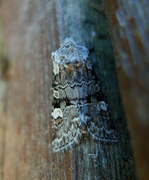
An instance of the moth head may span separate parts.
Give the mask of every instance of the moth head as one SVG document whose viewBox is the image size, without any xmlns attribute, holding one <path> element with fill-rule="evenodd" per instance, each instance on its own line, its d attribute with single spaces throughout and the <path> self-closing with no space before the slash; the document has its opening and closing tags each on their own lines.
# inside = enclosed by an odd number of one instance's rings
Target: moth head
<svg viewBox="0 0 149 180">
<path fill-rule="evenodd" d="M 87 61 L 88 55 L 88 49 L 82 46 L 75 45 L 77 44 L 70 38 L 66 38 L 64 42 L 60 47 L 59 49 L 52 53 L 52 59 L 57 62 L 58 65 L 61 66 L 65 66 L 67 64 L 72 64 L 72 65 L 77 63 L 78 64 L 83 64 Z"/>
</svg>

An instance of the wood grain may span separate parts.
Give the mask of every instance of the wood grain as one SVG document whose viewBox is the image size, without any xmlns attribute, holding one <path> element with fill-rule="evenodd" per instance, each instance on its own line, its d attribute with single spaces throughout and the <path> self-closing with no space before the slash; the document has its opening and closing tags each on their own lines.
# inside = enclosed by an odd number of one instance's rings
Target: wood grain
<svg viewBox="0 0 149 180">
<path fill-rule="evenodd" d="M 115 52 L 117 70 L 120 88 L 123 102 L 127 119 L 129 131 L 131 136 L 131 142 L 134 154 L 135 164 L 136 169 L 139 180 L 144 180 L 149 179 L 148 166 L 149 168 L 149 147 L 148 143 L 149 139 L 149 113 L 148 109 L 149 105 L 149 70 L 148 72 L 149 64 L 149 50 L 148 52 L 149 44 L 149 10 L 148 12 L 149 5 L 148 1 L 134 0 L 127 1 L 121 0 L 120 1 L 114 0 L 111 1 L 107 0 L 105 2 L 106 13 L 108 20 L 111 33 L 112 40 Z"/>
<path fill-rule="evenodd" d="M 50 180 L 59 179 L 100 179 L 111 180 L 119 179 L 124 180 L 135 179 L 133 165 L 133 161 L 126 122 L 121 103 L 118 86 L 114 58 L 108 28 L 105 16 L 91 6 L 93 1 L 89 0 L 76 1 L 72 0 L 45 1 L 41 0 L 8 0 L 2 2 L 1 11 L 5 27 L 5 34 L 8 50 L 8 54 L 11 64 L 12 75 L 8 85 L 9 90 L 7 108 L 6 134 L 5 143 L 4 174 L 3 179 L 6 180 L 24 179 L 52 179 Z M 90 51 L 90 60 L 100 81 L 104 93 L 107 98 L 107 101 L 110 107 L 113 123 L 118 132 L 119 139 L 117 145 L 102 145 L 92 140 L 84 139 L 81 145 L 65 153 L 54 153 L 50 151 L 49 146 L 52 141 L 51 102 L 52 98 L 51 90 L 52 84 L 52 71 L 51 52 L 56 50 L 66 37 L 70 37 L 79 44 L 87 47 Z"/>
</svg>

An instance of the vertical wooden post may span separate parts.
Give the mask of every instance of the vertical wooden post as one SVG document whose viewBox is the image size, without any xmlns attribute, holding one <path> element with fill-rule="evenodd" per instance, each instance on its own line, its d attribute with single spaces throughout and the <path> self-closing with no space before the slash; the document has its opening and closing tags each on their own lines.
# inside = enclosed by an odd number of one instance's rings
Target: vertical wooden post
<svg viewBox="0 0 149 180">
<path fill-rule="evenodd" d="M 3 2 L 1 9 L 5 27 L 5 34 L 8 50 L 8 54 L 11 64 L 12 75 L 8 85 L 9 90 L 7 108 L 6 134 L 4 168 L 4 179 L 35 179 L 80 179 L 113 179 L 135 179 L 134 175 L 133 162 L 125 118 L 122 108 L 119 92 L 112 48 L 107 24 L 105 16 L 96 10 L 91 6 L 92 0 L 82 0 L 78 1 L 72 0 L 45 1 L 41 0 L 8 0 Z M 102 90 L 107 98 L 107 101 L 110 107 L 112 120 L 118 132 L 119 139 L 117 145 L 103 145 L 92 140 L 84 139 L 81 145 L 64 153 L 56 153 L 50 152 L 49 146 L 52 141 L 51 103 L 52 97 L 51 93 L 52 77 L 52 73 L 51 52 L 56 50 L 66 37 L 70 37 L 78 43 L 87 47 L 90 51 L 89 58 L 101 83 Z"/>
</svg>

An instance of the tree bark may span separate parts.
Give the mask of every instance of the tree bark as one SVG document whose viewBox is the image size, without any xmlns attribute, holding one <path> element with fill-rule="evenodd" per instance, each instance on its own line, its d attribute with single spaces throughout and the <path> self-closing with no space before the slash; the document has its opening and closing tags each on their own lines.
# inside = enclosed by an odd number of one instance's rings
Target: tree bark
<svg viewBox="0 0 149 180">
<path fill-rule="evenodd" d="M 115 65 L 108 28 L 105 16 L 97 10 L 93 8 L 91 0 L 84 0 L 80 1 L 70 0 L 47 1 L 37 0 L 8 0 L 3 2 L 1 9 L 5 27 L 5 35 L 8 49 L 8 53 L 11 66 L 12 76 L 8 83 L 9 95 L 8 93 L 7 113 L 5 150 L 4 167 L 4 179 L 35 179 L 102 179 L 111 180 L 119 179 L 124 180 L 135 179 L 134 175 L 133 160 L 130 147 L 125 116 L 123 112 L 118 86 Z M 113 145 L 103 145 L 95 141 L 86 139 L 78 146 L 64 153 L 54 153 L 50 151 L 49 146 L 52 142 L 52 129 L 51 114 L 52 96 L 51 92 L 52 80 L 52 68 L 51 53 L 59 48 L 59 44 L 63 42 L 66 37 L 70 37 L 79 44 L 87 47 L 90 51 L 89 58 L 101 83 L 102 92 L 106 95 L 111 113 L 112 120 L 115 127 L 118 132 L 119 139 L 117 144 Z"/>
</svg>

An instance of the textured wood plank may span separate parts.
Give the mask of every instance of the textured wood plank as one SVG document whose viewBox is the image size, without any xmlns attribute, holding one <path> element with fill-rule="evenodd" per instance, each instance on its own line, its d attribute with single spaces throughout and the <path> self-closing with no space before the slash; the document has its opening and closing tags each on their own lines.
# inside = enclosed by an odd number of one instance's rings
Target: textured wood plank
<svg viewBox="0 0 149 180">
<path fill-rule="evenodd" d="M 146 0 L 143 1 L 139 0 L 131 0 L 127 1 L 123 0 L 116 1 L 118 0 L 105 0 L 106 13 L 108 18 L 111 31 L 112 38 L 115 51 L 116 63 L 118 72 L 118 76 L 121 92 L 123 102 L 125 109 L 129 129 L 131 137 L 132 147 L 134 152 L 135 162 L 138 177 L 140 180 L 144 180 L 149 179 L 148 166 L 149 168 L 149 148 L 148 144 L 149 140 L 149 113 L 148 109 L 149 105 L 149 70 L 148 72 L 149 64 L 149 50 L 148 52 L 149 44 L 149 10 L 149 2 Z"/>
<path fill-rule="evenodd" d="M 5 25 L 6 40 L 8 48 L 8 52 L 11 63 L 12 75 L 11 80 L 8 84 L 9 91 L 7 111 L 6 138 L 4 175 L 4 179 L 35 179 L 96 179 L 134 179 L 133 163 L 125 119 L 122 108 L 118 87 L 115 67 L 110 38 L 105 17 L 97 11 L 91 5 L 92 1 L 58 0 L 59 1 L 11 0 L 3 1 L 2 12 Z M 65 153 L 52 153 L 49 148 L 52 141 L 52 124 L 50 116 L 51 112 L 51 87 L 52 73 L 51 52 L 56 50 L 66 37 L 70 37 L 80 44 L 85 46 L 91 50 L 90 55 L 90 59 L 102 85 L 102 90 L 106 96 L 110 107 L 112 119 L 119 135 L 119 142 L 115 145 L 103 145 L 92 140 L 84 139 L 81 145 Z"/>
<path fill-rule="evenodd" d="M 4 166 L 5 148 L 5 141 L 6 123 L 7 118 L 6 115 L 6 109 L 7 91 L 7 85 L 6 80 L 8 80 L 8 73 L 9 61 L 7 57 L 5 40 L 4 33 L 4 28 L 1 17 L 0 20 L 0 179 L 3 179 L 4 170 Z"/>
</svg>

